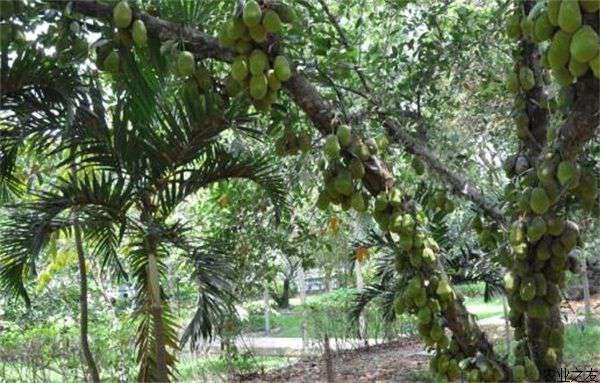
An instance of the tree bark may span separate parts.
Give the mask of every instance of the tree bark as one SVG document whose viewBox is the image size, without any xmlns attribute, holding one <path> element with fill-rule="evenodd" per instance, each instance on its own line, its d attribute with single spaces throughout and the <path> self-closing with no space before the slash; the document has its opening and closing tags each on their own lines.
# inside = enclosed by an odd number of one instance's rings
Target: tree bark
<svg viewBox="0 0 600 383">
<path fill-rule="evenodd" d="M 150 313 L 153 319 L 154 332 L 156 347 L 156 354 L 157 380 L 161 382 L 167 382 L 169 381 L 166 345 L 166 338 L 163 320 L 163 311 L 161 294 L 160 289 L 160 274 L 158 270 L 158 261 L 156 255 L 156 244 L 153 238 L 148 238 L 148 261 L 146 269 L 148 281 L 148 293 L 150 300 Z"/>
<path fill-rule="evenodd" d="M 88 335 L 88 309 L 87 292 L 88 288 L 87 281 L 87 276 L 85 258 L 81 233 L 80 226 L 76 223 L 74 226 L 74 232 L 76 249 L 78 257 L 78 263 L 80 278 L 80 295 L 79 299 L 80 307 L 80 339 L 83 355 L 87 364 L 91 378 L 94 383 L 99 383 L 100 381 L 98 370 L 89 346 Z"/>
<path fill-rule="evenodd" d="M 494 219 L 501 219 L 502 215 L 492 201 L 483 197 L 482 193 L 463 177 L 442 165 L 444 161 L 406 132 L 396 123 L 389 121 L 385 124 L 387 132 L 393 132 L 392 139 L 404 146 L 407 151 L 423 159 L 433 171 L 438 173 L 453 186 L 453 192 L 473 202 L 487 214 Z M 231 62 L 236 55 L 234 50 L 219 46 L 218 41 L 213 37 L 194 28 L 171 22 L 139 12 L 134 12 L 134 18 L 139 18 L 144 21 L 150 37 L 163 40 L 176 39 L 185 41 L 187 49 L 192 52 L 200 59 L 212 58 L 220 61 Z M 326 101 L 320 94 L 316 87 L 312 84 L 298 71 L 294 70 L 292 77 L 282 85 L 295 102 L 306 114 L 320 132 L 325 135 L 334 132 L 336 127 L 342 123 L 332 104 Z M 393 185 L 393 176 L 382 161 L 373 155 L 365 164 L 366 172 L 364 180 L 368 189 L 372 194 L 376 194 L 380 191 L 385 190 Z M 95 18 L 108 19 L 112 18 L 112 7 L 97 1 L 73 1 L 73 11 Z M 66 1 L 56 1 L 56 8 L 63 8 Z"/>
<path fill-rule="evenodd" d="M 307 325 L 305 309 L 306 297 L 306 286 L 304 269 L 301 264 L 298 273 L 298 282 L 300 299 L 300 303 L 302 308 L 301 313 L 302 319 L 301 327 L 302 341 L 302 348 L 304 352 L 307 347 Z"/>
<path fill-rule="evenodd" d="M 265 284 L 263 292 L 264 315 L 264 328 L 265 336 L 269 336 L 270 334 L 270 304 L 269 306 L 270 297 L 268 287 L 266 283 Z"/>
</svg>

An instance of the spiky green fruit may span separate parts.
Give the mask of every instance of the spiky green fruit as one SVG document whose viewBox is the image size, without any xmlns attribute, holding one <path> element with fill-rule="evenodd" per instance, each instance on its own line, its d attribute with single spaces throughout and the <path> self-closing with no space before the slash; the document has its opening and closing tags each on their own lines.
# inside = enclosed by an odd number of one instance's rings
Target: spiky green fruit
<svg viewBox="0 0 600 383">
<path fill-rule="evenodd" d="M 538 241 L 546 233 L 547 229 L 546 223 L 543 218 L 538 216 L 533 218 L 529 223 L 527 229 L 527 235 L 529 242 L 534 243 Z"/>
<path fill-rule="evenodd" d="M 325 154 L 330 158 L 335 159 L 333 158 L 338 158 L 340 153 L 341 148 L 338 139 L 336 135 L 331 134 L 326 137 L 324 147 Z"/>
<path fill-rule="evenodd" d="M 269 85 L 269 87 L 272 91 L 276 91 L 280 89 L 281 87 L 281 83 L 277 77 L 276 76 L 274 70 L 270 69 L 267 73 L 267 77 Z"/>
<path fill-rule="evenodd" d="M 511 272 L 507 272 L 504 276 L 504 284 L 505 288 L 509 294 L 511 294 L 517 290 L 519 282 L 518 277 L 516 276 Z"/>
<path fill-rule="evenodd" d="M 103 69 L 109 72 L 114 74 L 119 72 L 120 61 L 120 57 L 118 51 L 114 50 L 113 49 L 106 57 L 103 62 Z"/>
<path fill-rule="evenodd" d="M 251 74 L 256 75 L 261 74 L 267 69 L 268 65 L 268 57 L 263 51 L 259 49 L 254 49 L 249 58 L 249 70 Z"/>
<path fill-rule="evenodd" d="M 568 186 L 572 184 L 578 177 L 579 170 L 575 162 L 569 161 L 563 161 L 558 164 L 557 170 L 557 178 L 559 182 L 562 186 Z"/>
<path fill-rule="evenodd" d="M 231 67 L 231 75 L 235 80 L 240 82 L 244 81 L 247 77 L 249 72 L 248 67 L 247 61 L 245 56 L 237 56 L 234 60 Z"/>
<path fill-rule="evenodd" d="M 265 28 L 261 25 L 256 25 L 258 26 L 249 27 L 249 33 L 252 40 L 258 43 L 262 43 L 266 41 L 267 39 L 267 32 Z"/>
<path fill-rule="evenodd" d="M 352 138 L 352 132 L 350 127 L 346 125 L 340 125 L 336 130 L 336 134 L 340 143 L 341 147 L 347 147 L 350 145 Z"/>
<path fill-rule="evenodd" d="M 588 25 L 583 25 L 573 36 L 570 46 L 570 52 L 572 57 L 579 62 L 584 63 L 588 62 L 598 55 L 600 48 L 600 40 L 598 35 L 592 27 Z"/>
<path fill-rule="evenodd" d="M 519 81 L 522 89 L 526 91 L 531 90 L 535 85 L 535 77 L 533 72 L 530 68 L 526 67 L 521 67 L 519 71 Z"/>
<path fill-rule="evenodd" d="M 275 58 L 273 67 L 276 76 L 280 81 L 284 82 L 290 79 L 291 75 L 291 70 L 289 62 L 285 56 L 280 55 Z"/>
<path fill-rule="evenodd" d="M 258 3 L 254 0 L 248 0 L 245 5 L 242 14 L 242 18 L 247 27 L 253 27 L 259 25 L 261 21 L 262 16 L 262 12 L 260 7 Z"/>
<path fill-rule="evenodd" d="M 535 364 L 529 358 L 525 358 L 524 363 L 525 370 L 527 379 L 532 382 L 535 382 L 539 380 L 539 372 Z"/>
<path fill-rule="evenodd" d="M 560 0 L 550 0 L 547 5 L 548 18 L 550 23 L 557 28 L 558 24 L 558 16 L 560 8 Z"/>
<path fill-rule="evenodd" d="M 520 23 L 521 31 L 524 37 L 531 38 L 533 34 L 533 30 L 534 26 L 533 20 L 527 17 L 523 17 Z"/>
<path fill-rule="evenodd" d="M 550 201 L 548 196 L 545 190 L 541 187 L 537 187 L 532 190 L 530 198 L 530 204 L 531 210 L 535 213 L 540 215 L 545 213 L 548 209 L 550 205 Z"/>
<path fill-rule="evenodd" d="M 521 87 L 519 81 L 518 75 L 513 71 L 511 71 L 508 75 L 507 77 L 506 84 L 508 90 L 512 93 L 517 93 L 520 91 Z"/>
<path fill-rule="evenodd" d="M 518 14 L 514 14 L 512 15 L 511 15 L 506 24 L 506 34 L 508 38 L 516 40 L 517 39 L 521 36 L 521 33 L 520 18 Z"/>
<path fill-rule="evenodd" d="M 557 366 L 558 362 L 558 353 L 556 349 L 552 348 L 548 348 L 544 356 L 544 361 L 547 366 L 553 368 Z"/>
<path fill-rule="evenodd" d="M 535 284 L 533 280 L 529 279 L 524 281 L 523 281 L 520 286 L 519 294 L 520 298 L 524 301 L 530 301 L 535 297 L 536 293 Z"/>
<path fill-rule="evenodd" d="M 536 41 L 540 42 L 548 40 L 552 37 L 555 27 L 551 23 L 547 12 L 542 12 L 535 21 L 533 34 Z"/>
<path fill-rule="evenodd" d="M 267 10 L 263 15 L 262 24 L 268 33 L 277 33 L 281 30 L 282 22 L 279 16 L 275 11 L 271 10 Z"/>
<path fill-rule="evenodd" d="M 568 69 L 572 76 L 576 78 L 578 78 L 584 75 L 588 71 L 589 67 L 588 63 L 587 62 L 583 62 L 583 63 L 576 60 L 571 57 L 570 61 L 569 62 Z"/>
<path fill-rule="evenodd" d="M 556 70 L 566 66 L 568 64 L 570 56 L 570 47 L 572 35 L 564 31 L 561 30 L 556 32 L 548 49 L 547 54 L 548 61 L 550 65 L 551 69 Z"/>
<path fill-rule="evenodd" d="M 364 166 L 360 160 L 361 159 L 355 158 L 351 161 L 351 162 L 349 167 L 351 172 L 354 179 L 359 179 L 363 178 L 365 174 L 365 170 Z"/>
<path fill-rule="evenodd" d="M 578 0 L 562 0 L 559 10 L 558 17 L 558 24 L 560 28 L 564 31 L 568 33 L 574 33 L 581 27 L 582 21 L 581 9 L 580 9 Z"/>
<path fill-rule="evenodd" d="M 113 21 L 116 27 L 122 29 L 128 28 L 132 21 L 132 11 L 130 7 L 126 1 L 120 1 L 113 9 Z"/>
<path fill-rule="evenodd" d="M 194 56 L 191 52 L 187 51 L 181 51 L 177 56 L 177 73 L 182 77 L 186 77 L 190 76 L 194 73 L 195 67 L 195 60 Z"/>
<path fill-rule="evenodd" d="M 132 38 L 136 46 L 141 47 L 146 45 L 147 41 L 147 31 L 145 25 L 143 21 L 138 19 L 133 22 L 131 34 L 132 34 Z"/>
<path fill-rule="evenodd" d="M 571 73 L 567 68 L 561 67 L 562 68 L 554 69 L 554 68 L 551 70 L 553 78 L 558 84 L 564 87 L 570 86 L 573 82 L 574 78 Z"/>
<path fill-rule="evenodd" d="M 252 75 L 250 81 L 249 86 L 249 90 L 250 94 L 253 99 L 259 100 L 263 99 L 267 95 L 268 87 L 268 81 L 266 76 L 262 73 L 256 75 Z"/>
</svg>

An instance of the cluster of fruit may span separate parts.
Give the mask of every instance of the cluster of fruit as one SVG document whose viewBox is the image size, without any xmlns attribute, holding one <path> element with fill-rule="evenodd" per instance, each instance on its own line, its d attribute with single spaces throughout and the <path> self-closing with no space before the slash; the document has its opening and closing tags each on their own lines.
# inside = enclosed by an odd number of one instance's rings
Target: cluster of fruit
<svg viewBox="0 0 600 383">
<path fill-rule="evenodd" d="M 309 133 L 305 131 L 297 133 L 290 129 L 285 129 L 281 137 L 277 140 L 275 144 L 276 148 L 276 154 L 279 156 L 283 156 L 287 155 L 292 156 L 298 154 L 298 152 L 306 153 L 310 151 L 311 147 L 311 137 Z"/>
<path fill-rule="evenodd" d="M 377 145 L 373 139 L 369 139 L 365 143 L 356 135 L 352 133 L 352 129 L 346 125 L 339 125 L 335 134 L 331 134 L 326 137 L 323 149 L 327 160 L 321 163 L 324 179 L 324 187 L 319 194 L 317 205 L 320 209 L 326 209 L 330 204 L 339 205 L 345 210 L 352 208 L 360 212 L 367 211 L 369 203 L 368 195 L 362 192 L 362 186 L 361 181 L 365 175 L 365 169 L 364 162 L 377 152 Z"/>
<path fill-rule="evenodd" d="M 382 197 L 378 195 L 375 205 L 376 211 L 386 211 L 394 216 L 387 229 L 400 248 L 395 257 L 395 270 L 402 275 L 412 275 L 404 288 L 396 293 L 394 307 L 397 314 L 409 313 L 416 316 L 418 331 L 425 344 L 436 352 L 430 363 L 431 370 L 437 375 L 449 381 L 459 380 L 464 373 L 470 381 L 498 381 L 503 379 L 504 373 L 498 364 L 482 356 L 477 363 L 471 363 L 473 355 L 465 355 L 454 338 L 446 333 L 444 315 L 453 302 L 462 298 L 454 292 L 446 278 L 436 271 L 433 266 L 437 260 L 438 245 L 423 228 L 426 224 L 425 213 L 414 204 L 406 201 L 398 203 L 401 199 L 395 190 Z"/>
<path fill-rule="evenodd" d="M 507 25 L 507 36 L 514 38 L 524 37 L 536 43 L 542 44 L 542 62 L 545 67 L 550 70 L 557 83 L 563 86 L 569 86 L 575 79 L 585 75 L 590 68 L 596 77 L 600 79 L 600 38 L 592 26 L 585 23 L 586 19 L 585 14 L 596 14 L 600 9 L 600 0 L 551 0 L 549 1 L 538 1 L 526 17 L 520 17 L 518 12 L 512 16 Z M 514 88 L 514 82 L 508 86 Z M 550 44 L 545 44 L 548 40 Z"/>
<path fill-rule="evenodd" d="M 254 0 L 247 0 L 241 11 L 226 23 L 220 34 L 219 39 L 221 45 L 234 49 L 238 54 L 231 66 L 231 77 L 242 85 L 251 98 L 255 107 L 259 110 L 268 110 L 277 98 L 277 93 L 281 87 L 281 83 L 287 81 L 291 76 L 290 64 L 284 55 L 269 56 L 271 46 L 268 42 L 273 42 L 271 38 L 282 30 L 284 23 L 291 23 L 294 19 L 294 11 L 285 4 L 277 1 L 264 1 L 260 4 Z"/>
<path fill-rule="evenodd" d="M 121 58 L 119 54 L 119 47 L 121 46 L 129 48 L 134 45 L 141 47 L 145 46 L 148 38 L 146 27 L 143 21 L 139 19 L 133 20 L 133 12 L 127 1 L 120 1 L 113 9 L 113 24 L 119 29 L 112 42 L 100 46 L 96 49 L 97 63 L 99 68 L 110 73 L 116 74 L 120 72 L 121 68 Z"/>
</svg>

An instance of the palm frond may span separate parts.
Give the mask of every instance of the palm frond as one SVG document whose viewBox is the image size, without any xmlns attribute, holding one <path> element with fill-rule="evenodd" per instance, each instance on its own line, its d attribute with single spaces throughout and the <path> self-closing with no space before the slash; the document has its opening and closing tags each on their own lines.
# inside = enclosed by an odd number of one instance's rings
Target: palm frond
<svg viewBox="0 0 600 383">
<path fill-rule="evenodd" d="M 164 188 L 158 194 L 158 204 L 161 215 L 166 218 L 177 205 L 190 195 L 215 182 L 233 179 L 247 179 L 253 181 L 263 188 L 276 206 L 286 208 L 286 192 L 284 182 L 276 168 L 276 164 L 269 157 L 248 155 L 242 156 L 235 156 L 215 145 L 215 150 L 207 154 L 203 159 L 199 160 L 194 168 L 182 169 L 175 173 Z"/>
</svg>

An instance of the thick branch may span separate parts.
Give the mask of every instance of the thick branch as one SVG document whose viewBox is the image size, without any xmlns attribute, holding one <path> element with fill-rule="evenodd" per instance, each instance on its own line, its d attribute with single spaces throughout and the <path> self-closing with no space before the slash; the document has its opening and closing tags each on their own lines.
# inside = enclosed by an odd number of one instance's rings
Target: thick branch
<svg viewBox="0 0 600 383">
<path fill-rule="evenodd" d="M 187 42 L 187 48 L 200 58 L 210 58 L 230 62 L 236 54 L 231 50 L 220 46 L 215 38 L 194 28 L 184 26 L 142 13 L 136 13 L 134 16 L 143 20 L 151 37 L 162 39 L 181 38 Z M 322 98 L 315 86 L 310 83 L 303 75 L 296 71 L 290 80 L 284 83 L 284 87 L 297 104 L 307 115 L 321 133 L 330 134 L 340 122 L 336 117 L 333 106 Z M 441 176 L 452 184 L 455 192 L 477 204 L 488 214 L 496 219 L 500 217 L 498 209 L 489 201 L 484 198 L 481 193 L 460 176 L 445 168 L 439 166 L 443 163 L 434 154 L 423 146 L 421 150 L 412 149 L 408 140 L 401 141 L 409 152 L 422 156 L 423 160 L 436 172 L 442 171 Z M 373 158 L 367 163 L 367 184 L 370 191 L 375 194 L 393 184 L 393 178 L 390 172 L 380 160 Z M 74 1 L 73 10 L 88 16 L 105 19 L 112 17 L 112 7 L 95 1 Z M 395 130 L 400 131 L 398 126 Z M 408 137 L 407 133 L 402 133 Z"/>
</svg>

